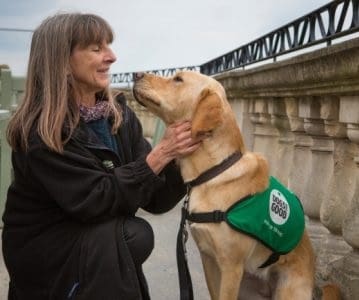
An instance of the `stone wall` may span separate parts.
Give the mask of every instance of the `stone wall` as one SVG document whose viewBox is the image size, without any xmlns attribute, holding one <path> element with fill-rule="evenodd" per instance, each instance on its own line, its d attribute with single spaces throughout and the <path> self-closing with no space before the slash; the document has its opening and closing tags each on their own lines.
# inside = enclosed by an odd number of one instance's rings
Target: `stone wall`
<svg viewBox="0 0 359 300">
<path fill-rule="evenodd" d="M 343 292 L 344 299 L 358 299 L 359 295 L 359 118 L 359 38 L 283 61 L 244 71 L 228 72 L 215 77 L 224 85 L 229 100 L 236 113 L 248 149 L 263 153 L 269 161 L 272 174 L 276 176 L 299 196 L 303 204 L 307 217 L 307 225 L 317 256 L 317 276 L 318 284 L 328 281 L 333 281 L 339 284 Z"/>
</svg>

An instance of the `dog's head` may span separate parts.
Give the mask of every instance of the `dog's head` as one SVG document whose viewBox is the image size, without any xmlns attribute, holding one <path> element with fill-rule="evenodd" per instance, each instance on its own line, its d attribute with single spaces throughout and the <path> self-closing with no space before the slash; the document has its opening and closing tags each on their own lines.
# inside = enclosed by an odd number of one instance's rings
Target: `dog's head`
<svg viewBox="0 0 359 300">
<path fill-rule="evenodd" d="M 171 77 L 162 77 L 149 74 L 139 74 L 136 78 L 133 90 L 136 100 L 162 119 L 168 125 L 177 121 L 190 120 L 192 123 L 192 134 L 194 137 L 202 135 L 210 135 L 212 131 L 221 126 L 224 120 L 226 111 L 230 110 L 224 89 L 221 84 L 212 78 L 196 72 L 188 71 L 182 71 Z"/>
</svg>

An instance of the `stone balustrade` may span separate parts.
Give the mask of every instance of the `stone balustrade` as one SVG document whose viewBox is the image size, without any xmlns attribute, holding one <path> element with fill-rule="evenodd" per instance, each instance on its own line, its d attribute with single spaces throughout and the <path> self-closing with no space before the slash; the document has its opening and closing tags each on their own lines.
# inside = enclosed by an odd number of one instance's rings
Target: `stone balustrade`
<svg viewBox="0 0 359 300">
<path fill-rule="evenodd" d="M 355 39 L 318 50 L 279 62 L 244 71 L 234 71 L 215 76 L 226 89 L 229 101 L 234 109 L 248 149 L 264 154 L 268 160 L 272 174 L 277 177 L 298 195 L 302 202 L 307 218 L 307 225 L 317 257 L 317 278 L 318 284 L 328 281 L 333 281 L 339 284 L 343 292 L 344 299 L 356 299 L 359 294 L 359 117 L 359 39 Z"/>
</svg>

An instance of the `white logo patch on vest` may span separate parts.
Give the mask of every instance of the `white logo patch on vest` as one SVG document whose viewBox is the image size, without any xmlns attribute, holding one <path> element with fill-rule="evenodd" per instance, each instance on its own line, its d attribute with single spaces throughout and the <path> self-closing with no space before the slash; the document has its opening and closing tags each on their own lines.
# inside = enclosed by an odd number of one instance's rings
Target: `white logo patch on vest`
<svg viewBox="0 0 359 300">
<path fill-rule="evenodd" d="M 269 209 L 271 219 L 274 223 L 278 225 L 282 225 L 286 223 L 289 217 L 290 213 L 290 207 L 287 200 L 283 194 L 279 191 L 277 189 L 273 189 L 270 194 Z"/>
</svg>

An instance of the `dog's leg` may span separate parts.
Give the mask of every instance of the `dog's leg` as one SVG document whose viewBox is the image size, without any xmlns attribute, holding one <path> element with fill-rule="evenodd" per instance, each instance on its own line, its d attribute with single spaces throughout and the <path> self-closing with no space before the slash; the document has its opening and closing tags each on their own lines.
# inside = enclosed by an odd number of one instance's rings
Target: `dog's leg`
<svg viewBox="0 0 359 300">
<path fill-rule="evenodd" d="M 278 280 L 276 285 L 274 297 L 275 300 L 285 300 L 289 299 L 298 300 L 312 300 L 312 297 L 314 285 L 314 269 L 315 261 L 313 252 L 307 232 L 305 232 L 301 241 L 297 248 L 279 260 L 277 265 L 275 271 L 278 276 Z"/>
<path fill-rule="evenodd" d="M 209 291 L 212 300 L 236 300 L 238 297 L 240 282 L 244 271 L 240 268 L 236 268 L 232 263 L 227 266 L 223 264 L 219 265 L 216 259 L 212 256 L 201 253 L 201 257 L 202 261 L 207 284 Z"/>
<path fill-rule="evenodd" d="M 242 264 L 238 265 L 233 265 L 227 264 L 229 265 L 222 265 L 220 269 L 220 280 L 219 295 L 218 300 L 236 300 L 238 297 L 240 284 L 242 279 L 244 270 L 243 269 Z"/>
<path fill-rule="evenodd" d="M 278 281 L 277 287 L 276 287 L 273 299 L 276 300 L 289 300 L 287 299 L 296 300 L 312 300 L 313 294 L 313 283 L 311 279 L 303 276 L 296 276 L 296 274 L 292 274 L 289 272 L 286 274 L 281 274 Z"/>
<path fill-rule="evenodd" d="M 220 275 L 220 271 L 218 267 L 217 263 L 214 257 L 211 256 L 201 252 L 200 254 L 201 254 L 202 263 L 205 275 L 207 286 L 212 300 L 217 299 L 219 299 L 219 291 Z"/>
</svg>

